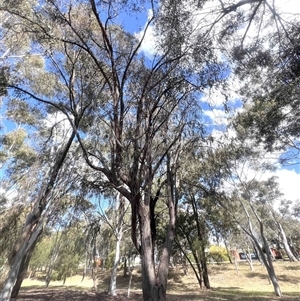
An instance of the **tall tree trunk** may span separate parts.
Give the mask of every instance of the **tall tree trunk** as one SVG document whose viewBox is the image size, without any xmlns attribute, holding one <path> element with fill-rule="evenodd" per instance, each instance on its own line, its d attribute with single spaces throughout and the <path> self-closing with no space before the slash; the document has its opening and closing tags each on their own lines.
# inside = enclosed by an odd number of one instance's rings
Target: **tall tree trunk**
<svg viewBox="0 0 300 301">
<path fill-rule="evenodd" d="M 196 269 L 194 265 L 188 255 L 182 247 L 180 243 L 181 242 L 179 242 L 175 240 L 176 244 L 179 248 L 183 254 L 185 258 L 188 262 L 192 269 L 197 279 L 198 283 L 201 289 L 202 287 L 202 273 L 201 266 L 198 262 L 198 261 L 197 257 L 193 255 L 194 259 L 195 259 L 198 271 Z"/>
<path fill-rule="evenodd" d="M 43 231 L 43 229 L 41 229 L 36 236 L 28 250 L 25 254 L 20 265 L 20 268 L 16 282 L 12 290 L 11 296 L 12 298 L 16 298 L 18 295 L 24 278 L 28 269 L 29 263 L 34 250 L 39 238 L 41 235 Z"/>
<path fill-rule="evenodd" d="M 140 234 L 141 240 L 141 248 L 140 248 L 142 275 L 142 279 L 143 301 L 156 301 L 160 300 L 156 294 L 156 287 L 154 255 L 154 247 L 152 243 L 151 225 L 150 210 L 149 206 L 142 200 L 139 205 Z"/>
<path fill-rule="evenodd" d="M 62 167 L 75 136 L 75 130 L 73 130 L 66 144 L 58 154 L 50 174 L 49 179 L 46 184 L 42 187 L 39 195 L 34 205 L 32 210 L 28 215 L 20 238 L 15 245 L 9 257 L 9 263 L 11 267 L 11 271 L 7 279 L 2 295 L 4 295 L 9 299 L 13 289 L 7 286 L 16 284 L 20 287 L 22 283 L 24 275 L 27 259 L 28 260 L 28 264 L 36 242 L 33 237 L 37 240 L 40 234 L 36 236 L 31 233 L 36 233 L 39 226 L 42 215 L 44 212 L 47 205 L 49 195 L 52 190 L 57 178 L 59 172 Z M 17 286 L 14 292 L 18 291 Z M 30 247 L 25 247 L 28 246 L 30 241 Z M 27 254 L 27 252 L 31 252 L 31 254 Z M 30 249 L 32 245 L 33 249 Z"/>
<path fill-rule="evenodd" d="M 292 250 L 293 254 L 298 261 L 300 261 L 300 258 L 299 253 L 295 247 L 293 243 L 291 236 L 289 240 L 288 241 L 288 242 L 291 252 Z"/>
<path fill-rule="evenodd" d="M 43 230 L 42 225 L 43 224 L 39 223 L 28 241 L 25 241 L 19 250 L 15 257 L 15 259 L 9 273 L 2 290 L 0 294 L 0 300 L 3 301 L 9 301 L 11 297 L 12 291 L 18 279 L 20 272 L 24 271 L 24 267 L 26 267 L 26 254 L 29 254 L 31 250 L 33 250 L 32 246 L 36 243 Z M 22 282 L 17 284 L 20 286 Z"/>
<path fill-rule="evenodd" d="M 265 257 L 262 249 L 259 243 L 253 234 L 254 233 L 251 233 L 251 237 L 255 244 L 258 251 L 267 270 L 269 277 L 270 280 L 273 286 L 275 294 L 280 297 L 282 296 L 282 293 L 276 276 L 270 251 L 268 243 L 264 235 L 263 225 L 261 221 L 259 219 L 260 227 L 260 232 L 263 242 L 263 246 L 266 251 L 266 257 Z"/>
<path fill-rule="evenodd" d="M 203 281 L 206 288 L 209 289 L 211 288 L 209 280 L 208 272 L 207 263 L 206 257 L 204 251 L 203 253 L 204 257 L 201 261 L 201 263 L 203 271 Z"/>
<path fill-rule="evenodd" d="M 177 212 L 176 214 L 177 209 L 175 191 L 174 193 L 175 186 L 173 182 L 169 179 L 168 187 L 169 187 L 168 199 L 169 217 L 169 223 L 167 233 L 162 252 L 160 259 L 156 281 L 156 294 L 159 298 L 156 300 L 165 301 L 166 297 L 167 284 L 169 269 L 170 260 L 172 253 L 172 248 L 175 237 L 176 225 L 176 218 Z M 169 174 L 169 178 L 171 177 Z"/>
<path fill-rule="evenodd" d="M 197 204 L 196 200 L 194 196 L 191 196 L 192 202 L 193 212 L 195 216 L 197 228 L 197 231 L 198 239 L 200 243 L 200 260 L 202 269 L 203 281 L 206 288 L 209 289 L 211 288 L 210 285 L 208 273 L 207 262 L 205 252 L 205 235 L 204 230 L 206 226 L 205 223 L 201 217 L 198 213 Z"/>
<path fill-rule="evenodd" d="M 123 222 L 125 211 L 125 201 L 123 197 L 122 198 L 118 192 L 116 203 L 117 201 L 117 206 L 119 207 L 117 210 L 117 221 L 116 219 L 117 225 L 115 231 L 116 240 L 116 244 L 115 255 L 114 264 L 111 273 L 110 283 L 109 285 L 108 294 L 115 296 L 117 295 L 116 290 L 117 270 L 119 264 L 120 258 L 120 247 L 123 234 Z"/>
<path fill-rule="evenodd" d="M 55 262 L 58 256 L 61 244 L 62 238 L 64 234 L 63 232 L 60 237 L 58 241 L 59 230 L 56 234 L 55 244 L 52 250 L 50 260 L 48 268 L 47 266 L 47 271 L 45 279 L 45 286 L 46 288 L 49 286 L 51 279 L 53 268 Z"/>
<path fill-rule="evenodd" d="M 289 260 L 294 262 L 298 261 L 296 257 L 294 255 L 290 248 L 285 232 L 282 226 L 278 221 L 277 223 L 278 227 L 280 231 L 281 239 L 282 237 L 282 242 L 284 246 L 285 251 L 289 258 Z"/>
<path fill-rule="evenodd" d="M 253 264 L 250 252 L 249 251 L 249 246 L 247 251 L 246 252 L 243 248 L 242 250 L 246 257 L 246 259 L 250 267 L 250 270 L 253 271 Z"/>
</svg>

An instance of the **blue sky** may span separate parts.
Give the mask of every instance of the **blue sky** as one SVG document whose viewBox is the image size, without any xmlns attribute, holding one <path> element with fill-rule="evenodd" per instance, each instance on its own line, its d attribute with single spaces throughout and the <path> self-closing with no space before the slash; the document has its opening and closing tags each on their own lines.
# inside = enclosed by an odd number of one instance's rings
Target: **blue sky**
<svg viewBox="0 0 300 301">
<path fill-rule="evenodd" d="M 205 120 L 212 130 L 217 128 L 221 129 L 226 127 L 227 116 L 222 105 L 225 99 L 217 90 L 210 94 L 211 91 L 205 90 L 206 93 L 202 100 L 204 112 Z M 298 198 L 298 194 L 297 187 L 300 183 L 299 165 L 300 164 L 281 168 L 277 173 L 283 191 L 291 198 Z M 133 34 L 136 34 L 137 37 L 143 33 L 143 30 L 147 20 L 149 12 L 149 7 L 145 7 L 142 12 L 130 15 L 125 12 L 118 16 L 116 20 L 121 22 L 124 28 Z M 275 0 L 275 5 L 277 5 L 280 11 L 285 12 L 284 17 L 289 18 L 291 13 L 300 12 L 300 0 Z M 153 27 L 150 27 L 147 32 L 145 40 L 142 45 L 141 51 L 150 58 L 153 54 L 155 46 L 154 31 Z M 14 123 L 2 119 L 6 107 L 2 107 L 0 112 L 1 121 L 4 126 L 4 132 L 11 131 L 14 127 Z M 237 108 L 241 105 L 235 92 L 238 88 L 233 85 L 237 83 L 232 82 L 232 95 L 231 104 L 233 108 Z M 215 2 L 209 1 L 208 11 L 215 5 L 220 5 L 219 1 L 215 0 Z M 0 169 L 0 176 L 3 176 L 3 171 Z"/>
<path fill-rule="evenodd" d="M 216 129 L 221 129 L 226 127 L 228 117 L 228 113 L 225 112 L 223 108 L 223 103 L 225 99 L 221 92 L 217 90 L 213 91 L 207 89 L 205 94 L 202 99 L 205 118 L 212 131 L 216 131 Z M 278 179 L 281 190 L 288 199 L 295 200 L 299 198 L 298 186 L 300 185 L 300 164 L 294 164 L 296 165 L 282 166 L 275 173 Z M 300 0 L 276 0 L 272 2 L 275 6 L 278 12 L 281 13 L 282 18 L 287 21 L 295 16 L 295 14 L 300 14 Z M 155 47 L 154 31 L 151 26 L 148 30 L 146 37 L 141 49 L 147 56 L 152 57 Z M 234 110 L 232 111 L 240 110 L 241 106 L 237 92 L 239 88 L 238 82 L 233 80 L 230 84 L 231 86 L 231 97 L 229 101 L 231 106 Z M 214 7 L 220 5 L 220 1 L 215 0 L 213 1 L 209 1 L 206 7 L 207 12 L 211 12 Z M 251 28 L 248 33 L 249 37 L 247 42 L 251 42 L 251 36 L 256 34 L 255 30 Z M 271 154 L 270 158 L 275 162 L 274 158 L 278 158 L 279 154 Z M 264 27 L 265 34 L 269 33 L 269 29 Z M 213 14 L 209 14 L 209 22 L 214 16 Z M 200 18 L 204 17 L 203 22 L 208 22 L 203 14 Z M 232 1 L 227 1 L 225 0 L 224 3 L 232 3 Z M 246 5 L 244 9 L 248 9 Z M 206 102 L 209 106 L 205 104 Z"/>
</svg>

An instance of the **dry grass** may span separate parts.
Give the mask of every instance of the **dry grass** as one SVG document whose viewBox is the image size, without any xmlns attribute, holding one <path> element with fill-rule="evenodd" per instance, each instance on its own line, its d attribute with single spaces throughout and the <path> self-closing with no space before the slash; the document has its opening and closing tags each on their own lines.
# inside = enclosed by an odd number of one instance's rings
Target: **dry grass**
<svg viewBox="0 0 300 301">
<path fill-rule="evenodd" d="M 254 271 L 251 271 L 248 265 L 243 262 L 239 262 L 239 273 L 236 273 L 235 266 L 225 263 L 221 264 L 209 265 L 210 282 L 212 287 L 211 290 L 200 289 L 191 270 L 188 276 L 184 276 L 180 269 L 170 272 L 170 277 L 168 289 L 168 300 L 173 301 L 190 301 L 194 300 L 203 301 L 223 300 L 248 301 L 269 301 L 278 300 L 280 299 L 274 296 L 273 287 L 269 282 L 265 268 L 257 262 L 254 265 Z M 296 301 L 300 300 L 300 262 L 294 263 L 279 261 L 274 263 L 280 286 L 284 296 L 279 300 L 289 301 Z M 91 291 L 93 284 L 91 277 L 86 277 L 82 283 L 82 276 L 74 276 L 67 279 L 65 286 L 62 288 L 62 282 L 50 282 L 50 290 L 61 289 L 63 288 L 70 293 L 70 289 Z M 139 272 L 135 269 L 132 284 L 132 292 L 134 296 L 132 300 L 141 300 L 140 291 L 141 291 L 140 276 Z M 44 284 L 41 280 L 33 279 L 23 281 L 23 290 L 40 289 Z M 119 297 L 123 300 L 128 284 L 128 278 L 119 276 L 117 282 Z M 98 291 L 103 291 L 107 290 L 109 278 L 107 272 L 99 273 L 98 286 Z M 104 294 L 98 295 L 99 300 L 112 300 L 110 299 L 105 299 Z"/>
</svg>

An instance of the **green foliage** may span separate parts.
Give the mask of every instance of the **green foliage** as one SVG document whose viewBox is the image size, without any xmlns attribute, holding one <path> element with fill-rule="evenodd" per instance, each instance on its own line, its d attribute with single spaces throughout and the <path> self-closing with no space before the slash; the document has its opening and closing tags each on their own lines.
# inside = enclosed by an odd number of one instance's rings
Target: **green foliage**
<svg viewBox="0 0 300 301">
<path fill-rule="evenodd" d="M 226 248 L 217 245 L 213 245 L 209 247 L 208 259 L 209 259 L 212 261 L 219 263 L 219 262 L 228 261 L 228 255 L 226 249 Z"/>
<path fill-rule="evenodd" d="M 34 270 L 45 267 L 49 264 L 50 254 L 51 256 L 51 251 L 54 245 L 55 241 L 54 242 L 54 237 L 50 235 L 45 235 L 37 245 L 32 255 L 29 266 L 30 269 Z"/>
<path fill-rule="evenodd" d="M 84 258 L 85 252 L 85 246 L 83 237 L 83 233 L 79 227 L 78 230 L 76 226 L 65 230 L 67 232 L 63 237 L 59 251 L 59 255 L 57 260 L 55 263 L 54 268 L 58 275 L 58 280 L 63 279 L 72 275 L 76 273 L 80 262 L 82 262 Z"/>
<path fill-rule="evenodd" d="M 105 261 L 105 267 L 106 269 L 110 269 L 112 268 L 114 264 L 115 254 L 115 250 L 112 250 L 108 255 Z"/>
<path fill-rule="evenodd" d="M 16 205 L 11 207 L 8 209 L 3 206 L 2 213 L 0 207 L 0 259 L 1 263 L 5 263 L 7 260 L 11 251 L 16 243 L 21 231 L 22 231 L 22 226 L 24 222 L 26 215 L 26 211 L 24 206 Z M 6 199 L 2 199 L 3 202 L 6 202 Z"/>
<path fill-rule="evenodd" d="M 6 114 L 7 118 L 8 118 L 19 125 L 24 124 L 28 125 L 35 126 L 39 123 L 42 118 L 43 117 L 41 113 L 37 108 L 37 107 L 32 106 L 24 100 L 22 99 L 17 98 L 13 98 L 8 101 L 7 106 Z"/>
<path fill-rule="evenodd" d="M 72 275 L 76 273 L 79 265 L 84 259 L 85 250 L 85 246 L 83 237 L 83 233 L 80 228 L 73 226 L 56 233 L 51 231 L 44 235 L 42 239 L 39 243 L 35 249 L 33 254 L 29 265 L 30 269 L 35 270 L 39 268 L 44 268 L 49 266 L 51 257 L 53 256 L 53 252 L 58 251 L 58 255 L 54 264 L 54 271 L 51 276 L 51 280 L 61 280 Z"/>
<path fill-rule="evenodd" d="M 26 139 L 28 138 L 28 134 L 24 128 L 18 128 L 0 137 L 0 142 L 4 146 L 0 153 L 0 162 L 4 163 L 5 162 L 10 160 L 10 164 L 9 173 L 12 174 L 17 172 L 17 170 L 22 170 L 27 168 L 31 166 L 35 162 L 37 154 L 36 154 L 35 150 L 26 143 Z"/>
</svg>

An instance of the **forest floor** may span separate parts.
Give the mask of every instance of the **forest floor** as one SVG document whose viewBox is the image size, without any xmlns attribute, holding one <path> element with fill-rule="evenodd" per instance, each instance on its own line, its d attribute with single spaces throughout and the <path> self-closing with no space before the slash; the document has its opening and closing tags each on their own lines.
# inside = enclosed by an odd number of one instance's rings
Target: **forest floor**
<svg viewBox="0 0 300 301">
<path fill-rule="evenodd" d="M 269 282 L 265 269 L 259 262 L 254 262 L 254 269 L 252 272 L 246 262 L 239 262 L 238 274 L 234 265 L 226 263 L 209 265 L 209 271 L 210 281 L 212 288 L 211 290 L 199 289 L 191 269 L 188 275 L 184 275 L 182 271 L 179 267 L 175 270 L 170 270 L 170 279 L 168 285 L 168 290 L 167 301 L 212 301 L 216 300 L 223 301 L 273 301 L 277 300 L 284 301 L 296 301 L 300 300 L 300 262 L 293 263 L 280 261 L 275 261 L 275 267 L 280 286 L 284 296 L 281 298 L 275 297 L 272 286 Z M 43 288 L 44 284 L 41 277 L 24 280 L 18 299 L 26 301 L 91 301 L 95 300 L 108 301 L 142 301 L 140 274 L 137 267 L 133 273 L 131 290 L 129 300 L 127 297 L 128 277 L 124 277 L 120 274 L 117 279 L 118 294 L 116 297 L 108 296 L 106 292 L 109 280 L 109 272 L 99 272 L 98 279 L 97 292 L 93 288 L 93 280 L 88 276 L 82 281 L 82 276 L 79 275 L 68 278 L 63 286 L 61 281 L 51 282 L 49 288 Z"/>
</svg>

